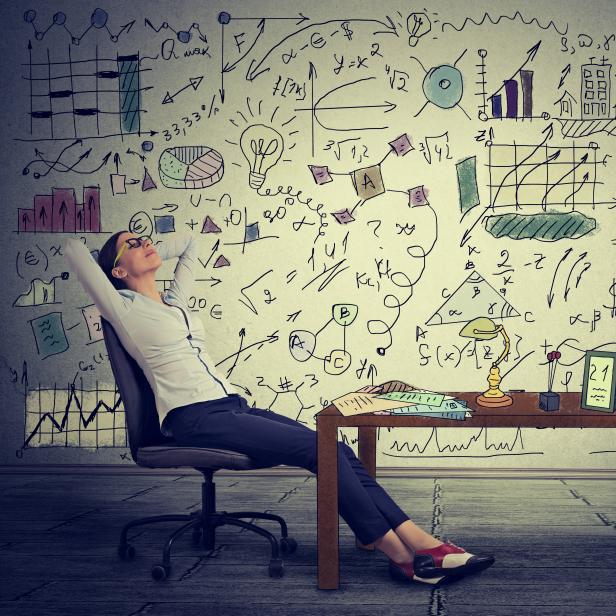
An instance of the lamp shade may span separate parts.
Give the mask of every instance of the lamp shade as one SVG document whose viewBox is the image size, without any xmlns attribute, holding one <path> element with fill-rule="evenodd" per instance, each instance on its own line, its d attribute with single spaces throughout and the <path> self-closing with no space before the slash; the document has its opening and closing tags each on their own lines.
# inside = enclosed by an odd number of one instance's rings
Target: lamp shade
<svg viewBox="0 0 616 616">
<path fill-rule="evenodd" d="M 490 319 L 486 317 L 478 317 L 468 322 L 460 331 L 459 335 L 463 337 L 467 337 L 479 340 L 489 340 L 495 338 L 502 329 L 501 325 L 497 325 Z"/>
</svg>

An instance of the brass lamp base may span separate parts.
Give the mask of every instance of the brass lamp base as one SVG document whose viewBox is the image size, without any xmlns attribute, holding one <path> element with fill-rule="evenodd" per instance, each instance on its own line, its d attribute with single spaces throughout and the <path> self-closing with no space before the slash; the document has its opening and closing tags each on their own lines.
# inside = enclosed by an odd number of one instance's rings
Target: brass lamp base
<svg viewBox="0 0 616 616">
<path fill-rule="evenodd" d="M 476 397 L 476 401 L 478 405 L 485 407 L 496 408 L 500 407 L 504 407 L 512 405 L 513 401 L 509 395 L 504 394 L 500 397 L 487 397 L 482 394 Z"/>
</svg>

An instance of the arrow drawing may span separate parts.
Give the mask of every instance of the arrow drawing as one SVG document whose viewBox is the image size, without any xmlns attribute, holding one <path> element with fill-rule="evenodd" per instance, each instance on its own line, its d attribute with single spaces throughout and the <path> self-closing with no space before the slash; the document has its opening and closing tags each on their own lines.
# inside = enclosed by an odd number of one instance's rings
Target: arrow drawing
<svg viewBox="0 0 616 616">
<path fill-rule="evenodd" d="M 516 76 L 528 63 L 533 61 L 536 56 L 539 49 L 542 41 L 540 40 L 532 47 L 527 51 L 527 57 L 523 64 L 516 70 L 508 80 L 504 80 L 502 85 L 494 92 L 487 98 L 491 99 L 502 90 L 505 86 L 505 82 L 513 80 Z"/>
<path fill-rule="evenodd" d="M 189 78 L 189 83 L 180 89 L 172 95 L 168 91 L 162 101 L 162 104 L 174 103 L 175 101 L 174 99 L 182 92 L 187 89 L 191 87 L 196 91 L 203 80 L 203 76 L 197 77 Z"/>
<path fill-rule="evenodd" d="M 582 252 L 579 257 L 576 261 L 571 268 L 566 280 L 564 293 L 563 297 L 566 302 L 567 300 L 570 289 L 570 280 L 574 270 L 578 263 L 582 260 L 587 256 L 587 252 Z M 591 268 L 591 263 L 587 261 L 584 266 L 577 278 L 575 287 L 577 288 L 584 272 Z"/>
<path fill-rule="evenodd" d="M 571 169 L 564 174 L 555 182 L 550 187 L 545 193 L 542 199 L 542 208 L 545 212 L 546 209 L 547 199 L 548 194 L 566 178 L 569 174 L 574 173 L 577 168 L 581 165 L 585 164 L 588 158 L 588 152 L 581 157 L 579 162 L 573 165 Z M 588 178 L 588 174 L 586 174 L 584 181 Z M 559 149 L 556 153 L 560 153 Z"/>
<path fill-rule="evenodd" d="M 556 278 L 559 269 L 562 263 L 566 260 L 573 250 L 573 248 L 569 248 L 565 250 L 562 258 L 560 260 L 555 269 L 550 288 L 547 298 L 548 307 L 551 308 L 554 296 L 554 292 L 553 291 Z"/>
<path fill-rule="evenodd" d="M 107 164 L 111 155 L 111 151 L 102 157 L 101 162 L 97 167 L 86 171 L 80 170 L 76 168 L 82 161 L 89 157 L 93 148 L 90 148 L 80 155 L 76 161 L 70 165 L 68 165 L 60 160 L 66 151 L 73 146 L 82 143 L 81 139 L 77 139 L 63 149 L 56 158 L 55 160 L 51 160 L 44 158 L 44 153 L 36 148 L 35 151 L 36 158 L 29 162 L 22 171 L 22 175 L 28 175 L 30 171 L 30 166 L 39 163 L 47 166 L 47 170 L 43 173 L 35 172 L 33 174 L 34 179 L 38 179 L 42 177 L 46 177 L 51 171 L 66 172 L 72 171 L 79 174 L 89 175 L 98 171 Z"/>
</svg>

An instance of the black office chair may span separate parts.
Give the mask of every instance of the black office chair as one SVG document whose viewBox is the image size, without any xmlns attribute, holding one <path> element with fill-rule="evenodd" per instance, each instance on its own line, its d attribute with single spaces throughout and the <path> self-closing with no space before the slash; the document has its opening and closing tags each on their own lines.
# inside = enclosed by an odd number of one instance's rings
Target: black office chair
<svg viewBox="0 0 616 616">
<path fill-rule="evenodd" d="M 202 545 L 209 550 L 215 548 L 215 534 L 217 526 L 230 525 L 238 526 L 257 533 L 267 538 L 271 545 L 271 559 L 269 565 L 269 576 L 282 577 L 284 570 L 280 554 L 290 554 L 296 551 L 297 542 L 287 535 L 287 526 L 283 518 L 277 515 L 263 512 L 243 511 L 234 512 L 216 511 L 216 496 L 213 475 L 218 469 L 245 470 L 269 467 L 259 464 L 249 457 L 238 452 L 220 449 L 178 446 L 172 438 L 164 436 L 160 430 L 153 392 L 143 372 L 131 355 L 127 353 L 112 326 L 107 320 L 101 317 L 103 335 L 112 369 L 124 406 L 129 443 L 132 457 L 137 465 L 152 468 L 194 467 L 204 475 L 202 487 L 202 509 L 190 514 L 163 515 L 137 519 L 129 522 L 122 529 L 118 553 L 122 559 L 129 560 L 135 557 L 135 548 L 127 542 L 127 532 L 132 527 L 152 522 L 188 521 L 170 535 L 163 549 L 163 562 L 152 567 L 152 577 L 158 581 L 166 579 L 171 567 L 170 553 L 172 544 L 181 534 L 192 528 L 193 545 Z M 281 525 L 280 545 L 272 533 L 252 523 L 244 521 L 238 518 L 251 518 L 275 520 Z"/>
</svg>

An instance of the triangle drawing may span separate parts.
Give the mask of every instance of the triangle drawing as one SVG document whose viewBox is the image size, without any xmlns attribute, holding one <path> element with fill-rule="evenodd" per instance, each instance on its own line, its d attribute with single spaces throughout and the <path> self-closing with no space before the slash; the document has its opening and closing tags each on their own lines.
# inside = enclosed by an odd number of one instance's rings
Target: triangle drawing
<svg viewBox="0 0 616 616">
<path fill-rule="evenodd" d="M 157 186 L 154 181 L 152 177 L 148 171 L 146 167 L 144 167 L 144 174 L 142 182 L 142 192 L 153 189 L 157 189 Z"/>
<path fill-rule="evenodd" d="M 482 316 L 497 319 L 520 316 L 519 312 L 474 269 L 471 273 L 434 313 L 426 322 L 426 325 L 438 325 L 454 323 L 465 323 L 477 317 Z"/>
</svg>

